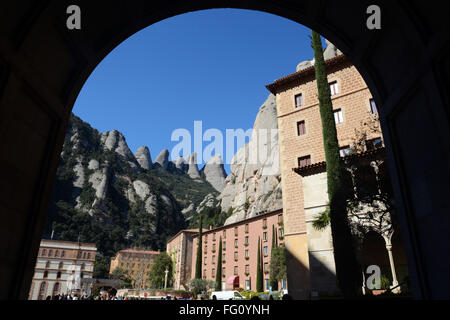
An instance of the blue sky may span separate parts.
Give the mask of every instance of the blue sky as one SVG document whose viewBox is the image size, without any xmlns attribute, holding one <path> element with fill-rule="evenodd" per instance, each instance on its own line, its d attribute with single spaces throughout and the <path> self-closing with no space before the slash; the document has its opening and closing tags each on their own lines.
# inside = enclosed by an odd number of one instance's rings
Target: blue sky
<svg viewBox="0 0 450 320">
<path fill-rule="evenodd" d="M 150 26 L 133 35 L 118 46 L 98 65 L 81 90 L 72 112 L 101 132 L 115 129 L 123 133 L 132 152 L 144 145 L 149 146 L 153 161 L 162 149 L 171 150 L 178 142 L 171 141 L 171 133 L 178 128 L 185 128 L 193 133 L 194 121 L 202 121 L 203 131 L 212 128 L 220 129 L 225 137 L 225 130 L 241 128 L 245 130 L 252 128 L 257 112 L 270 93 L 264 86 L 277 79 L 295 72 L 296 65 L 301 61 L 312 59 L 313 54 L 310 44 L 310 30 L 299 24 L 281 17 L 257 11 L 230 9 L 216 9 L 193 12 L 173 17 Z M 229 173 L 229 164 L 224 167 Z M 204 141 L 203 147 L 210 144 Z"/>
</svg>

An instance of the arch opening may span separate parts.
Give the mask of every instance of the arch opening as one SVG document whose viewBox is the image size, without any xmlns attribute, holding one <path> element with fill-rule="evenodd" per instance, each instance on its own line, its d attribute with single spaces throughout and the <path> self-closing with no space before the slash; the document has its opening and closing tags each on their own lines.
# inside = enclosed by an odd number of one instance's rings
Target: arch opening
<svg viewBox="0 0 450 320">
<path fill-rule="evenodd" d="M 351 59 L 366 81 L 379 105 L 382 127 L 387 136 L 386 141 L 396 200 L 400 207 L 402 233 L 408 248 L 408 257 L 412 271 L 414 291 L 417 297 L 441 297 L 447 295 L 442 279 L 437 279 L 447 265 L 437 252 L 449 245 L 439 241 L 431 230 L 436 227 L 440 230 L 449 223 L 443 214 L 448 206 L 445 195 L 448 188 L 448 162 L 448 100 L 442 89 L 442 83 L 448 83 L 448 69 L 438 70 L 435 65 L 448 65 L 445 54 L 449 38 L 440 36 L 443 25 L 438 23 L 439 12 L 419 10 L 420 4 L 410 4 L 407 10 L 394 4 L 385 6 L 388 33 L 370 33 L 360 26 L 362 19 L 343 19 L 338 16 L 363 17 L 365 2 L 344 8 L 328 2 L 324 7 L 315 5 L 315 1 L 305 1 L 297 5 L 276 5 L 264 2 L 247 2 L 236 7 L 266 11 L 298 22 L 313 28 L 332 41 Z M 31 276 L 54 177 L 70 111 L 81 87 L 99 61 L 119 43 L 138 30 L 164 18 L 189 11 L 230 5 L 219 0 L 215 5 L 205 2 L 153 7 L 140 3 L 128 4 L 122 8 L 112 6 L 105 8 L 98 4 L 83 4 L 90 14 L 86 21 L 93 29 L 80 36 L 70 34 L 53 22 L 63 20 L 58 12 L 63 12 L 64 3 L 19 8 L 12 5 L 10 19 L 5 19 L 5 29 L 12 37 L 2 40 L 1 59 L 1 105 L 5 106 L 2 121 L 5 151 L 9 151 L 10 161 L 2 160 L 5 165 L 2 175 L 8 186 L 2 198 L 2 212 L 16 213 L 4 226 L 4 235 L 8 248 L 2 263 L 2 297 L 16 298 L 25 297 Z M 418 146 L 429 146 L 431 151 L 427 155 L 434 165 L 432 170 L 424 165 L 423 156 L 408 158 Z M 27 153 L 32 152 L 36 165 L 28 168 L 20 151 L 11 147 L 17 144 L 24 145 Z M 425 117 L 420 117 L 422 106 L 435 105 Z M 422 22 L 417 23 L 418 12 L 429 12 Z M 18 202 L 19 185 L 28 196 Z M 13 137 L 14 128 L 22 128 L 20 137 Z M 20 111 L 10 109 L 12 104 L 22 106 Z M 421 128 L 420 133 L 410 132 L 412 127 Z M 417 50 L 406 55 L 412 44 Z M 96 21 L 102 11 L 104 21 Z M 421 170 L 416 174 L 412 174 L 418 166 Z M 59 69 L 56 73 L 55 64 L 59 62 Z"/>
</svg>

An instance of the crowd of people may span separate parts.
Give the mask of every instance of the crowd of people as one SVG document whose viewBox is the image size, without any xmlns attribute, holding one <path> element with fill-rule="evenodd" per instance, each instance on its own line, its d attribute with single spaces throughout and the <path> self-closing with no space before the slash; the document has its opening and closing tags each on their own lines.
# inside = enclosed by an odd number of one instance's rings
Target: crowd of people
<svg viewBox="0 0 450 320">
<path fill-rule="evenodd" d="M 72 294 L 57 294 L 53 296 L 46 296 L 48 297 L 44 300 L 94 300 L 94 297 L 92 296 Z"/>
<path fill-rule="evenodd" d="M 108 295 L 110 294 L 95 296 L 91 295 L 89 296 L 85 295 L 71 294 L 57 294 L 53 296 L 47 296 L 46 300 L 91 300 L 95 301 L 118 300 L 147 300 L 148 298 L 129 296 L 122 297 L 114 295 Z M 173 296 L 167 295 L 169 296 L 159 298 L 162 300 L 193 300 L 193 297 L 183 298 Z M 292 298 L 286 294 L 282 296 L 282 300 L 292 300 Z M 260 300 L 259 296 L 255 296 L 250 299 L 253 300 Z M 269 295 L 269 300 L 274 300 L 273 295 Z M 206 300 L 202 295 L 199 300 Z M 215 300 L 215 296 L 211 299 Z"/>
</svg>

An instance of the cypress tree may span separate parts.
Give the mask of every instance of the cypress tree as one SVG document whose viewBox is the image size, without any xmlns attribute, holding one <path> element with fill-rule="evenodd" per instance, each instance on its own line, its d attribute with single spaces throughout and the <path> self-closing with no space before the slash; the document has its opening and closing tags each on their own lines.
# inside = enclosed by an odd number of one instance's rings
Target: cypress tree
<svg viewBox="0 0 450 320">
<path fill-rule="evenodd" d="M 201 279 L 202 277 L 202 216 L 200 215 L 198 238 L 197 258 L 196 263 L 195 279 Z"/>
<path fill-rule="evenodd" d="M 262 265 L 261 252 L 261 248 L 260 237 L 258 237 L 258 244 L 257 263 L 256 283 L 256 291 L 259 292 L 263 292 L 263 282 Z"/>
<path fill-rule="evenodd" d="M 276 236 L 275 227 L 276 226 L 272 225 L 273 232 L 272 233 L 272 249 L 276 247 L 277 247 L 277 241 Z"/>
<path fill-rule="evenodd" d="M 344 190 L 343 171 L 340 158 L 338 141 L 330 90 L 324 58 L 322 44 L 320 35 L 312 30 L 312 45 L 314 52 L 316 81 L 318 90 L 319 106 L 322 124 L 323 139 L 326 163 L 330 216 L 330 223 L 332 232 L 337 281 L 343 295 L 350 298 L 355 296 L 358 289 L 362 284 L 361 273 L 353 248 L 353 242 L 352 237 L 348 223 L 346 205 L 346 190 Z"/>
<path fill-rule="evenodd" d="M 222 273 L 222 239 L 220 236 L 220 240 L 218 252 L 217 266 L 215 284 L 215 290 L 217 291 L 221 291 L 222 287 L 221 285 Z"/>
</svg>

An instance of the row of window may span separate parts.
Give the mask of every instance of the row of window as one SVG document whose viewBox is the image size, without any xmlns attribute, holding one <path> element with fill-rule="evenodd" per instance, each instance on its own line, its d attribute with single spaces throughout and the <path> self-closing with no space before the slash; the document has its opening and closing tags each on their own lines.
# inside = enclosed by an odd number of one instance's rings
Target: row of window
<svg viewBox="0 0 450 320">
<path fill-rule="evenodd" d="M 366 146 L 366 150 L 369 151 L 375 150 L 383 147 L 383 142 L 381 138 L 374 138 L 376 139 L 372 139 L 365 142 Z M 298 167 L 302 168 L 308 166 L 312 164 L 310 155 L 306 156 L 300 157 L 298 159 Z M 341 157 L 345 157 L 351 155 L 351 147 L 349 146 L 345 146 L 340 148 L 339 152 Z"/>
<path fill-rule="evenodd" d="M 339 87 L 337 81 L 334 81 L 329 83 L 330 92 L 331 96 L 334 96 L 340 93 Z M 303 94 L 301 93 L 294 96 L 295 106 L 297 108 L 303 107 L 305 105 L 304 100 Z M 378 113 L 376 105 L 374 99 L 370 99 L 370 105 L 371 111 L 374 115 Z"/>
<path fill-rule="evenodd" d="M 282 228 L 278 229 L 275 230 L 276 234 L 278 234 L 279 239 L 282 239 L 284 235 L 284 232 Z M 268 241 L 268 232 L 263 232 L 263 241 Z M 245 236 L 244 241 L 244 245 L 247 246 L 249 245 L 249 236 Z M 239 241 L 240 240 L 236 239 L 234 241 L 234 247 L 237 248 L 239 247 Z M 226 251 L 226 241 L 222 241 L 222 250 L 225 251 Z M 212 246 L 212 252 L 214 253 L 216 250 L 216 246 L 215 242 Z M 204 253 L 207 253 L 208 251 L 208 247 L 205 243 L 204 249 Z"/>
<path fill-rule="evenodd" d="M 90 259 L 91 256 L 90 252 L 83 252 L 79 251 L 77 255 L 77 258 L 88 259 Z"/>
<path fill-rule="evenodd" d="M 269 253 L 268 246 L 264 246 L 263 249 L 263 256 L 266 257 L 270 254 Z M 248 249 L 246 249 L 244 253 L 245 253 L 245 258 L 247 261 L 250 257 L 250 253 Z M 234 253 L 234 261 L 238 262 L 238 253 L 236 250 Z M 226 255 L 224 252 L 222 255 L 222 263 L 225 263 L 226 261 Z M 215 264 L 216 262 L 216 255 L 212 255 L 212 264 Z M 206 255 L 204 258 L 204 264 L 206 265 L 208 260 Z"/>
<path fill-rule="evenodd" d="M 64 265 L 64 263 L 63 262 L 59 262 L 58 267 L 58 269 L 62 269 Z M 47 261 L 45 267 L 46 268 L 50 268 L 50 261 Z M 81 270 L 84 270 L 85 269 L 85 265 L 83 262 L 80 267 Z"/>
<path fill-rule="evenodd" d="M 306 127 L 306 123 L 304 120 L 302 121 L 297 122 L 297 135 L 300 136 L 306 135 L 307 132 Z M 338 109 L 334 110 L 334 116 L 335 122 L 336 124 L 340 124 L 344 123 L 344 120 L 343 113 L 342 109 Z M 375 103 L 372 98 L 371 102 L 371 109 L 373 114 L 377 114 L 377 111 Z"/>
<path fill-rule="evenodd" d="M 47 249 L 42 249 L 41 254 L 41 256 L 55 257 L 59 257 L 60 252 L 58 251 L 60 250 L 55 250 L 54 253 L 52 249 L 49 249 L 47 252 Z M 61 255 L 61 257 L 63 257 L 65 256 L 65 252 L 66 251 L 62 250 Z"/>
<path fill-rule="evenodd" d="M 142 264 L 142 267 L 146 269 L 147 269 L 151 266 L 150 265 L 149 263 L 145 264 Z M 130 268 L 130 263 L 126 263 L 126 268 Z M 134 268 L 135 267 L 135 263 L 131 263 L 131 268 Z M 141 266 L 141 265 L 139 262 L 137 265 L 137 268 L 140 268 Z M 124 263 L 123 262 L 119 265 L 121 265 L 121 267 L 125 267 Z"/>
<path fill-rule="evenodd" d="M 330 90 L 331 96 L 333 96 L 339 94 L 339 89 L 337 81 L 334 81 L 329 83 Z M 295 104 L 296 108 L 298 108 L 304 106 L 304 102 L 303 93 L 302 95 L 301 93 L 294 96 Z"/>
<path fill-rule="evenodd" d="M 263 271 L 264 273 L 268 273 L 269 271 L 269 262 L 268 264 L 267 262 L 263 264 Z M 247 275 L 247 277 L 250 273 L 250 265 L 245 265 L 245 275 Z M 234 275 L 239 275 L 239 270 L 238 266 L 234 266 Z M 211 277 L 214 278 L 216 274 L 216 270 L 217 269 L 213 268 L 211 270 Z M 207 276 L 207 269 L 204 269 L 203 274 L 203 278 L 206 278 Z M 222 275 L 225 275 L 226 273 L 226 267 L 222 267 Z"/>
<path fill-rule="evenodd" d="M 55 257 L 59 257 L 64 258 L 65 256 L 65 250 L 62 250 L 60 255 L 60 251 L 58 250 L 53 251 L 53 249 L 49 249 L 47 252 L 47 249 L 42 249 L 41 254 L 41 256 Z M 91 255 L 91 253 L 89 252 L 83 252 L 79 251 L 77 255 L 77 258 L 84 259 L 90 259 Z"/>
<path fill-rule="evenodd" d="M 45 297 L 47 287 L 47 283 L 44 281 L 40 284 L 38 296 L 38 300 L 43 300 L 47 297 Z M 54 296 L 59 293 L 60 288 L 61 286 L 59 282 L 56 282 L 53 287 L 52 294 L 52 296 Z"/>
<path fill-rule="evenodd" d="M 267 218 L 264 218 L 262 221 L 262 228 L 265 229 L 267 228 Z M 278 224 L 280 225 L 282 222 L 283 221 L 282 214 L 281 214 L 279 215 L 278 216 Z M 245 224 L 244 228 L 244 232 L 247 233 L 249 232 L 249 224 Z M 223 230 L 222 233 L 222 239 L 226 239 L 226 230 Z M 234 235 L 237 236 L 238 236 L 238 227 L 235 227 L 234 230 Z M 207 243 L 208 237 L 208 235 L 205 235 L 202 242 Z M 212 236 L 212 240 L 215 241 L 216 239 L 216 233 L 213 233 Z"/>
<path fill-rule="evenodd" d="M 62 274 L 62 272 L 60 271 L 58 271 L 56 277 L 56 279 L 60 279 Z M 44 271 L 43 278 L 48 278 L 48 271 Z M 80 274 L 80 278 L 83 278 L 84 277 L 84 273 L 82 271 Z"/>
</svg>

